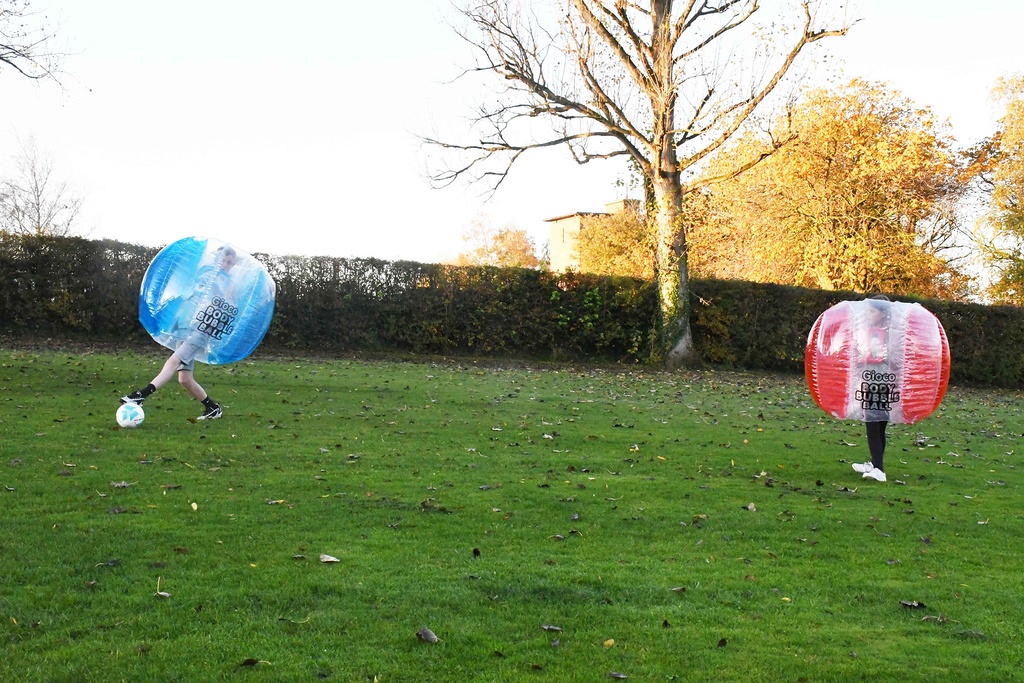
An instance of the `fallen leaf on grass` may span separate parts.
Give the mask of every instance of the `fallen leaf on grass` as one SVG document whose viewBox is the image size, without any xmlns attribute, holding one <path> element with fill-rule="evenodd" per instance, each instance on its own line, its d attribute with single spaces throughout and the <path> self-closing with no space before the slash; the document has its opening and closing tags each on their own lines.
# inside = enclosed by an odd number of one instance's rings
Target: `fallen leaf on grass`
<svg viewBox="0 0 1024 683">
<path fill-rule="evenodd" d="M 127 488 L 133 485 L 126 481 L 121 481 L 119 482 L 110 482 L 110 486 L 114 488 Z"/>
<path fill-rule="evenodd" d="M 983 632 L 969 629 L 965 629 L 956 633 L 957 637 L 963 639 L 967 639 L 986 640 L 987 636 Z"/>
<path fill-rule="evenodd" d="M 158 577 L 157 588 L 155 595 L 156 596 L 163 599 L 167 599 L 171 597 L 170 593 L 160 590 L 161 577 Z"/>
<path fill-rule="evenodd" d="M 416 634 L 417 637 L 420 641 L 428 643 L 437 643 L 439 639 L 430 628 L 424 627 L 417 631 Z"/>
<path fill-rule="evenodd" d="M 925 604 L 920 602 L 916 600 L 907 601 L 901 599 L 900 604 L 903 608 L 912 609 L 925 609 Z"/>
<path fill-rule="evenodd" d="M 337 563 L 341 561 L 337 558 L 327 554 L 320 554 L 319 559 L 320 563 Z"/>
<path fill-rule="evenodd" d="M 239 667 L 255 667 L 259 664 L 270 664 L 270 662 L 265 660 L 259 660 L 255 658 L 247 658 L 237 665 Z"/>
<path fill-rule="evenodd" d="M 613 679 L 627 679 L 628 677 L 626 674 L 618 672 L 610 672 L 609 677 Z"/>
<path fill-rule="evenodd" d="M 603 642 L 603 646 L 607 648 L 610 648 L 615 646 L 615 640 L 613 639 L 607 639 L 607 640 Z"/>
<path fill-rule="evenodd" d="M 309 622 L 311 618 L 311 615 L 308 615 L 305 619 L 299 620 L 294 620 L 289 618 L 283 617 L 279 617 L 277 621 L 281 621 L 294 624 L 304 624 Z"/>
</svg>

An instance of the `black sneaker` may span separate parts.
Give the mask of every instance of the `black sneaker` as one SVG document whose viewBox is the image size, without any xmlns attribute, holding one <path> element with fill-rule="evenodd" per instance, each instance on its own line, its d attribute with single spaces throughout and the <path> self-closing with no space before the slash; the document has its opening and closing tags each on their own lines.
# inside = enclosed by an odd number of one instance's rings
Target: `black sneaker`
<svg viewBox="0 0 1024 683">
<path fill-rule="evenodd" d="M 198 417 L 197 420 L 214 420 L 222 417 L 222 410 L 220 406 L 216 404 L 210 407 L 207 407 L 203 414 Z"/>
<path fill-rule="evenodd" d="M 144 403 L 145 399 L 140 390 L 135 390 L 129 394 L 120 398 L 120 404 L 126 404 L 130 403 L 141 407 Z"/>
</svg>

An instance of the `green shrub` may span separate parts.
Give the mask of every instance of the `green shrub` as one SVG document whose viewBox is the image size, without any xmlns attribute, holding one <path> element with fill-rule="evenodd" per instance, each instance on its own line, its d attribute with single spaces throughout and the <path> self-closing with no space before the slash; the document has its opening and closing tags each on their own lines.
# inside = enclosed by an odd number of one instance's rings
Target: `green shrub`
<svg viewBox="0 0 1024 683">
<path fill-rule="evenodd" d="M 277 283 L 277 299 L 273 320 L 263 344 L 265 349 L 306 353 L 395 352 L 651 363 L 659 358 L 656 289 L 645 280 L 568 272 L 561 274 L 522 268 L 469 267 L 378 260 L 255 254 Z M 147 339 L 138 321 L 138 295 L 146 269 L 158 250 L 106 240 L 4 236 L 0 236 L 0 334 L 120 342 Z M 842 300 L 862 298 L 862 294 L 733 281 L 691 280 L 692 324 L 695 345 L 704 363 L 724 367 L 802 373 L 806 337 L 818 314 Z M 938 316 L 948 335 L 952 359 L 951 382 L 1013 388 L 1024 386 L 1024 309 L 929 300 L 919 302 Z"/>
</svg>

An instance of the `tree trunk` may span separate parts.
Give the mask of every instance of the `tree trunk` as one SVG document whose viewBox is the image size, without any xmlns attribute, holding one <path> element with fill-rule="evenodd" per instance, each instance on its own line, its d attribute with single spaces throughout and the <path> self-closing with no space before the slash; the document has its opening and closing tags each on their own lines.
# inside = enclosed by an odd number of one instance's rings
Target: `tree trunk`
<svg viewBox="0 0 1024 683">
<path fill-rule="evenodd" d="M 697 364 L 698 360 L 692 340 L 690 321 L 690 303 L 685 229 L 681 224 L 682 204 L 682 192 L 678 172 L 662 174 L 653 180 L 653 185 L 656 207 L 654 226 L 656 233 L 656 282 L 658 289 L 661 319 L 660 331 L 662 347 L 666 352 L 666 367 L 671 370 Z"/>
</svg>

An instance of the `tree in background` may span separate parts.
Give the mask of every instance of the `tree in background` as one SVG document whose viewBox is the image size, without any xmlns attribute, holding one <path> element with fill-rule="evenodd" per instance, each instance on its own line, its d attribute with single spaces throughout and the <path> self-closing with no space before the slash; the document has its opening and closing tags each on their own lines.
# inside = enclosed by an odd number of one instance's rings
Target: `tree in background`
<svg viewBox="0 0 1024 683">
<path fill-rule="evenodd" d="M 654 252 L 654 240 L 645 216 L 638 206 L 628 206 L 616 213 L 586 217 L 583 221 L 576 242 L 576 254 L 579 270 L 585 273 L 625 276 L 649 280 L 654 278 L 653 256 Z"/>
<path fill-rule="evenodd" d="M 884 85 L 855 80 L 838 90 L 817 89 L 792 111 L 787 121 L 796 139 L 752 169 L 711 189 L 707 222 L 691 231 L 694 273 L 709 276 L 863 292 L 873 291 L 961 299 L 971 293 L 971 280 L 957 268 L 963 237 L 955 210 L 966 189 L 964 166 L 945 127 L 936 123 L 929 109 L 915 107 L 908 99 Z M 713 164 L 728 169 L 764 144 L 749 134 Z"/>
<path fill-rule="evenodd" d="M 1017 75 L 1000 80 L 993 92 L 995 99 L 1007 107 L 995 135 L 979 148 L 978 156 L 983 186 L 989 194 L 989 208 L 981 223 L 982 233 L 979 240 L 984 261 L 995 271 L 996 277 L 986 293 L 994 303 L 1024 305 L 1024 75 Z"/>
<path fill-rule="evenodd" d="M 34 139 L 30 138 L 28 142 L 21 143 L 21 152 L 15 159 L 15 174 L 11 177 L 0 180 L 0 233 L 28 235 L 68 236 L 74 232 L 84 199 L 73 192 L 65 181 L 60 181 L 54 174 L 55 165 L 52 157 L 39 151 Z"/>
<path fill-rule="evenodd" d="M 471 221 L 469 230 L 463 235 L 463 240 L 469 247 L 468 251 L 459 254 L 454 265 L 485 265 L 505 267 L 537 268 L 540 264 L 534 242 L 525 230 L 511 226 L 496 227 L 489 225 L 484 217 L 478 216 Z"/>
<path fill-rule="evenodd" d="M 566 146 L 579 163 L 622 156 L 634 160 L 653 190 L 654 210 L 651 222 L 654 244 L 653 259 L 662 319 L 660 329 L 669 368 L 695 359 L 689 322 L 690 307 L 687 233 L 682 214 L 684 197 L 714 180 L 699 173 L 709 157 L 734 137 L 778 86 L 806 47 L 824 38 L 846 34 L 847 23 L 819 12 L 830 0 L 798 0 L 795 10 L 772 3 L 779 13 L 770 16 L 757 0 L 565 0 L 550 7 L 511 0 L 477 0 L 460 10 L 470 27 L 461 34 L 476 50 L 480 61 L 471 71 L 495 76 L 496 99 L 478 109 L 470 142 L 425 140 L 458 156 L 433 177 L 441 185 L 463 178 L 488 181 L 497 189 L 517 159 L 530 150 Z M 782 135 L 756 155 L 722 171 L 727 176 L 754 165 L 786 138 Z M 550 9 L 551 17 L 537 15 Z"/>
<path fill-rule="evenodd" d="M 45 24 L 45 17 L 40 17 L 39 13 L 32 11 L 30 0 L 0 0 L 0 73 L 9 68 L 30 79 L 55 79 L 62 54 L 52 51 L 51 47 L 56 33 Z"/>
</svg>

